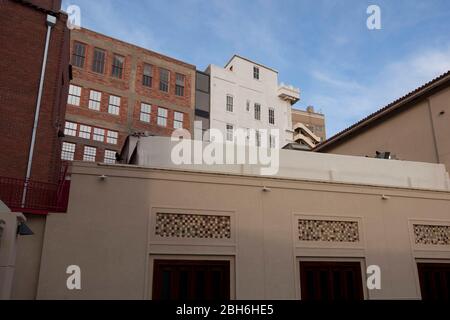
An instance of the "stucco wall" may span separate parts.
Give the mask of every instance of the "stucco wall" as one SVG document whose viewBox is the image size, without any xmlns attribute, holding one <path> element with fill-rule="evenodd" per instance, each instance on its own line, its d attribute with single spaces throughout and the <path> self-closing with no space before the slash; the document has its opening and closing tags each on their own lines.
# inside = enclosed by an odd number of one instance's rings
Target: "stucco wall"
<svg viewBox="0 0 450 320">
<path fill-rule="evenodd" d="M 363 266 L 378 264 L 382 271 L 382 290 L 366 291 L 366 297 L 372 299 L 408 298 L 417 299 L 420 295 L 416 266 L 416 259 L 450 259 L 450 245 L 418 246 L 413 240 L 411 227 L 414 221 L 432 224 L 449 224 L 450 196 L 448 192 L 294 180 L 151 169 L 76 163 L 73 170 L 69 210 L 66 215 L 50 215 L 47 220 L 37 298 L 85 299 L 100 298 L 146 299 L 151 297 L 152 258 L 157 257 L 175 258 L 179 257 L 228 259 L 232 261 L 232 297 L 240 299 L 300 299 L 299 259 L 332 259 L 361 261 Z M 155 235 L 155 214 L 159 212 L 190 214 L 216 214 L 230 217 L 231 235 L 227 240 L 161 238 Z M 358 221 L 360 242 L 347 243 L 298 241 L 297 218 L 328 219 L 342 221 Z M 70 291 L 66 289 L 66 267 L 73 264 L 80 265 L 82 273 L 82 289 Z M 103 174 L 108 176 L 103 180 L 98 177 Z M 263 186 L 270 189 L 263 193 Z"/>
</svg>

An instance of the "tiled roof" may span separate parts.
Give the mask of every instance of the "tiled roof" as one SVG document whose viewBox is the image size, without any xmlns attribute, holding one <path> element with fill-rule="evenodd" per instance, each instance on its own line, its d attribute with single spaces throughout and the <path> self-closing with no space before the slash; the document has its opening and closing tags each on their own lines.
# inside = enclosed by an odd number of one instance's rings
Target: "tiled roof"
<svg viewBox="0 0 450 320">
<path fill-rule="evenodd" d="M 343 130 L 326 140 L 314 147 L 311 151 L 318 151 L 331 145 L 337 142 L 346 136 L 357 131 L 362 129 L 371 122 L 376 120 L 387 115 L 391 112 L 402 106 L 407 103 L 410 99 L 419 97 L 425 94 L 438 85 L 450 81 L 450 70 L 445 73 L 419 87 L 382 108 L 375 112 L 362 119 L 349 127 Z"/>
</svg>

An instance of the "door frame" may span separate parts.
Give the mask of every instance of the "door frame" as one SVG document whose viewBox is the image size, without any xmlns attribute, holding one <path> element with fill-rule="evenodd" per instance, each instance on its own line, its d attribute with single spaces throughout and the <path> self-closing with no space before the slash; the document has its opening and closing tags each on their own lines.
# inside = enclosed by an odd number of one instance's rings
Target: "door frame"
<svg viewBox="0 0 450 320">
<path fill-rule="evenodd" d="M 295 275 L 296 299 L 301 301 L 301 290 L 300 267 L 300 262 L 358 262 L 360 263 L 363 298 L 365 300 L 369 300 L 367 285 L 367 279 L 365 258 L 347 257 L 322 257 L 324 256 L 317 257 L 313 257 L 309 256 L 307 257 L 296 257 Z"/>
<path fill-rule="evenodd" d="M 176 260 L 181 261 L 185 260 L 200 261 L 202 260 L 207 261 L 228 261 L 230 265 L 229 276 L 230 274 L 230 300 L 236 300 L 236 275 L 235 256 L 225 256 L 203 255 L 184 255 L 164 254 L 160 254 L 154 255 L 150 254 L 148 261 L 148 278 L 146 292 L 146 300 L 152 300 L 153 282 L 153 278 L 154 260 Z"/>
</svg>

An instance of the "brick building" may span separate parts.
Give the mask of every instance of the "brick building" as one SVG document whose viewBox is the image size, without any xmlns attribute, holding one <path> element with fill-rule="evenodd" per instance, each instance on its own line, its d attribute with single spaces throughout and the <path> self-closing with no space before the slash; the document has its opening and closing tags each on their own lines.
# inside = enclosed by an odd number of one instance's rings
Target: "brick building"
<svg viewBox="0 0 450 320">
<path fill-rule="evenodd" d="M 31 165 L 30 178 L 35 181 L 48 182 L 56 182 L 60 176 L 61 160 L 60 162 L 61 142 L 59 133 L 63 129 L 69 78 L 69 31 L 66 26 L 67 16 L 59 10 L 62 1 L 52 0 L 29 1 L 9 0 L 1 0 L 0 5 L 0 52 L 1 56 L 0 63 L 0 144 L 2 151 L 0 155 L 0 177 L 6 178 L 25 179 L 27 175 L 34 120 L 38 103 L 40 108 L 33 155 Z M 48 16 L 56 18 L 55 24 L 51 27 L 47 58 L 43 57 L 48 31 Z M 45 76 L 43 80 L 42 93 L 42 98 L 39 104 L 38 99 L 43 60 L 46 60 Z"/>
<path fill-rule="evenodd" d="M 115 155 L 121 148 L 127 136 L 131 134 L 144 132 L 153 135 L 169 136 L 177 128 L 185 128 L 192 132 L 195 106 L 195 82 L 196 70 L 194 66 L 140 47 L 85 29 L 71 31 L 71 62 L 73 70 L 73 79 L 70 86 L 66 112 L 65 135 L 61 157 L 65 160 L 79 160 L 115 163 Z"/>
</svg>

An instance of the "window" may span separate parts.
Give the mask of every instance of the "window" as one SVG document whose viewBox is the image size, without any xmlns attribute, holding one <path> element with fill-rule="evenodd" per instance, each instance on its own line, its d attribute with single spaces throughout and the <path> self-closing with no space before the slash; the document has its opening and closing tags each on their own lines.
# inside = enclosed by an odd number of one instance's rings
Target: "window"
<svg viewBox="0 0 450 320">
<path fill-rule="evenodd" d="M 176 81 L 175 94 L 178 96 L 184 96 L 185 78 L 185 76 L 177 73 L 176 76 Z"/>
<path fill-rule="evenodd" d="M 65 127 L 64 134 L 68 136 L 76 136 L 77 128 L 77 124 L 75 123 L 66 121 L 65 123 Z"/>
<path fill-rule="evenodd" d="M 257 103 L 255 103 L 254 106 L 254 112 L 255 112 L 254 116 L 256 120 L 261 120 L 261 105 Z"/>
<path fill-rule="evenodd" d="M 259 79 L 259 68 L 255 66 L 253 68 L 253 75 L 254 79 L 260 80 Z"/>
<path fill-rule="evenodd" d="M 261 135 L 260 131 L 256 130 L 255 135 L 256 145 L 257 147 L 261 147 Z"/>
<path fill-rule="evenodd" d="M 231 95 L 227 95 L 226 98 L 226 111 L 231 112 L 233 112 L 233 96 Z"/>
<path fill-rule="evenodd" d="M 104 163 L 113 164 L 117 163 L 116 162 L 116 152 L 111 150 L 105 150 L 104 159 Z"/>
<path fill-rule="evenodd" d="M 143 78 L 142 83 L 143 85 L 148 87 L 152 87 L 152 66 L 148 64 L 144 64 L 143 73 Z"/>
<path fill-rule="evenodd" d="M 274 126 L 275 122 L 275 110 L 273 108 L 269 108 L 269 124 L 273 124 Z"/>
<path fill-rule="evenodd" d="M 160 81 L 159 88 L 161 91 L 168 92 L 169 90 L 169 82 L 170 72 L 166 69 L 160 68 L 159 71 L 160 77 Z"/>
<path fill-rule="evenodd" d="M 140 121 L 141 121 L 145 122 L 150 123 L 151 117 L 151 105 L 145 103 L 141 103 Z"/>
<path fill-rule="evenodd" d="M 450 301 L 450 263 L 418 263 L 417 265 L 419 278 L 422 300 L 433 300 Z"/>
<path fill-rule="evenodd" d="M 104 142 L 105 130 L 103 129 L 98 128 L 94 128 L 93 133 L 93 140 L 95 141 Z"/>
<path fill-rule="evenodd" d="M 250 110 L 250 102 L 251 104 L 250 100 L 247 100 L 246 103 L 246 111 L 249 112 Z"/>
<path fill-rule="evenodd" d="M 105 57 L 105 51 L 101 49 L 95 48 L 94 51 L 93 60 L 92 71 L 103 74 L 104 73 Z"/>
<path fill-rule="evenodd" d="M 82 68 L 84 67 L 85 58 L 86 54 L 86 46 L 83 44 L 76 42 L 74 42 L 72 57 L 72 65 L 77 67 Z"/>
<path fill-rule="evenodd" d="M 154 260 L 153 271 L 153 276 L 152 299 L 157 300 L 187 300 L 191 301 L 196 300 L 211 300 L 222 301 L 230 299 L 230 261 L 192 260 Z"/>
<path fill-rule="evenodd" d="M 93 129 L 89 126 L 84 125 L 80 125 L 79 136 L 81 138 L 90 139 L 91 133 L 91 129 Z"/>
<path fill-rule="evenodd" d="M 118 140 L 118 132 L 114 131 L 107 130 L 107 143 L 112 144 L 117 144 Z"/>
<path fill-rule="evenodd" d="M 276 139 L 274 135 L 270 135 L 269 138 L 269 147 L 272 148 L 276 148 Z"/>
<path fill-rule="evenodd" d="M 116 96 L 111 95 L 109 98 L 109 102 L 108 111 L 109 113 L 115 115 L 119 115 L 121 98 Z"/>
<path fill-rule="evenodd" d="M 300 264 L 300 273 L 301 295 L 302 300 L 363 300 L 363 291 L 361 271 L 361 267 L 359 262 L 344 262 L 302 261 Z"/>
<path fill-rule="evenodd" d="M 233 137 L 234 129 L 233 125 L 229 124 L 227 124 L 226 127 L 226 140 L 229 141 L 233 141 Z"/>
<path fill-rule="evenodd" d="M 100 110 L 101 102 L 101 92 L 96 91 L 94 90 L 90 90 L 89 106 L 89 110 L 90 109 L 98 111 Z"/>
<path fill-rule="evenodd" d="M 183 128 L 183 122 L 184 114 L 179 112 L 174 112 L 174 128 L 178 129 L 179 128 Z"/>
<path fill-rule="evenodd" d="M 75 149 L 76 145 L 73 143 L 63 142 L 62 144 L 62 148 L 61 159 L 64 160 L 73 161 L 74 159 Z"/>
<path fill-rule="evenodd" d="M 80 105 L 81 89 L 81 87 L 73 85 L 70 85 L 69 87 L 68 104 L 78 106 Z"/>
<path fill-rule="evenodd" d="M 95 147 L 85 146 L 84 149 L 83 160 L 86 161 L 95 162 L 96 158 L 96 149 Z"/>
<path fill-rule="evenodd" d="M 158 113 L 157 124 L 161 126 L 167 126 L 168 110 L 164 108 L 158 108 Z"/>
<path fill-rule="evenodd" d="M 112 76 L 120 79 L 122 78 L 124 61 L 124 57 L 119 55 L 114 55 L 113 59 L 112 70 Z"/>
</svg>

